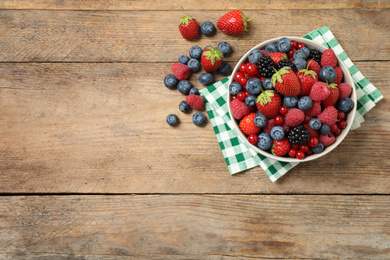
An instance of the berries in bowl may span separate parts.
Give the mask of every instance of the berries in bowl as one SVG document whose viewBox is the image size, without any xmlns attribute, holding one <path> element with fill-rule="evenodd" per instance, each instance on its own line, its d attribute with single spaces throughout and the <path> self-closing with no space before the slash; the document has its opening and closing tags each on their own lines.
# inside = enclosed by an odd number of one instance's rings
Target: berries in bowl
<svg viewBox="0 0 390 260">
<path fill-rule="evenodd" d="M 281 37 L 268 40 L 257 45 L 247 52 L 239 61 L 233 71 L 229 82 L 228 103 L 230 116 L 240 137 L 259 153 L 273 159 L 286 162 L 300 162 L 314 160 L 328 153 L 338 146 L 350 130 L 356 111 L 356 91 L 354 87 L 353 80 L 346 66 L 338 59 L 333 50 L 307 39 L 298 37 Z"/>
</svg>

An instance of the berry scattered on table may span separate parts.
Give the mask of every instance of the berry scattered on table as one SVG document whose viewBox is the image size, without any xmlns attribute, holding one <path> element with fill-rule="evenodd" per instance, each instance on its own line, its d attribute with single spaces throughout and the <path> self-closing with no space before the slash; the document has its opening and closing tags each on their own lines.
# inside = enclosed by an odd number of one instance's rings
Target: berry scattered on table
<svg viewBox="0 0 390 260">
<path fill-rule="evenodd" d="M 194 45 L 196 46 L 191 47 L 189 51 L 189 54 L 191 58 L 199 60 L 201 59 L 201 56 L 203 51 L 198 45 Z"/>
<path fill-rule="evenodd" d="M 195 125 L 200 126 L 204 125 L 206 123 L 206 119 L 205 115 L 201 112 L 196 112 L 193 116 L 192 120 Z"/>
<path fill-rule="evenodd" d="M 193 86 L 190 82 L 191 81 L 186 80 L 183 80 L 179 81 L 179 82 L 177 86 L 178 91 L 185 95 L 188 95 L 190 91 Z"/>
<path fill-rule="evenodd" d="M 201 33 L 208 36 L 212 35 L 215 31 L 215 27 L 214 26 L 211 22 L 207 21 L 203 23 L 200 27 L 200 29 Z"/>
<path fill-rule="evenodd" d="M 179 106 L 179 110 L 183 112 L 183 113 L 187 113 L 190 109 L 190 108 L 189 104 L 185 101 L 181 101 L 183 102 L 180 102 Z"/>
<path fill-rule="evenodd" d="M 231 71 L 231 67 L 230 64 L 224 61 L 223 61 L 219 68 L 218 68 L 217 72 L 222 75 L 226 76 L 230 75 Z"/>
<path fill-rule="evenodd" d="M 194 94 L 195 95 L 199 95 L 199 91 L 198 88 L 194 87 L 192 87 L 189 92 L 189 95 Z"/>
<path fill-rule="evenodd" d="M 251 21 L 254 17 L 248 20 L 247 19 L 245 15 L 240 11 L 239 10 L 236 10 L 229 12 L 224 15 L 218 20 L 217 24 L 217 28 L 223 32 L 227 34 L 235 35 L 240 34 L 244 31 L 247 31 L 247 22 Z"/>
<path fill-rule="evenodd" d="M 186 65 L 179 63 L 175 63 L 171 65 L 171 70 L 177 79 L 181 81 L 181 80 L 185 80 L 189 77 L 190 73 L 190 69 Z"/>
<path fill-rule="evenodd" d="M 179 57 L 179 61 L 178 59 L 179 63 L 181 63 L 187 65 L 187 64 L 190 59 L 187 55 L 180 55 Z"/>
<path fill-rule="evenodd" d="M 199 27 L 197 22 L 196 19 L 191 16 L 185 14 L 183 9 L 183 15 L 180 20 L 179 26 L 179 30 L 183 38 L 187 39 L 188 40 L 192 40 L 198 37 L 199 35 Z"/>
<path fill-rule="evenodd" d="M 221 65 L 223 61 L 223 54 L 217 49 L 211 47 L 202 52 L 201 59 L 201 60 L 203 68 L 205 71 L 211 73 L 217 70 Z"/>
<path fill-rule="evenodd" d="M 187 65 L 191 72 L 196 72 L 200 70 L 201 66 L 199 60 L 193 58 L 188 61 Z"/>
<path fill-rule="evenodd" d="M 204 104 L 204 100 L 201 96 L 192 94 L 191 94 L 186 97 L 186 101 L 190 106 L 196 110 L 202 110 Z"/>
<path fill-rule="evenodd" d="M 225 42 L 220 42 L 217 47 L 219 51 L 221 51 L 224 56 L 225 56 L 229 55 L 232 51 L 232 48 L 229 43 Z"/>
<path fill-rule="evenodd" d="M 164 79 L 164 84 L 167 88 L 172 89 L 176 87 L 179 81 L 178 80 L 173 74 L 171 74 L 167 75 Z"/>
<path fill-rule="evenodd" d="M 177 125 L 179 120 L 178 121 L 178 117 L 174 114 L 169 114 L 166 119 L 166 122 L 171 126 L 175 126 Z"/>
<path fill-rule="evenodd" d="M 213 75 L 209 73 L 205 72 L 206 73 L 201 73 L 199 76 L 199 82 L 204 85 L 208 86 L 209 85 L 213 82 Z"/>
</svg>

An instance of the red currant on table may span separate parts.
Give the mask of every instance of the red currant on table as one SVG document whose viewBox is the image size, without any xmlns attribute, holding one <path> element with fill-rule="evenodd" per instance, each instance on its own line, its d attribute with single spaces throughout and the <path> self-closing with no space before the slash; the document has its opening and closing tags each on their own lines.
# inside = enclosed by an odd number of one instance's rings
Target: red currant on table
<svg viewBox="0 0 390 260">
<path fill-rule="evenodd" d="M 337 119 L 342 120 L 346 119 L 345 118 L 345 113 L 342 111 L 338 111 L 338 115 Z"/>
<path fill-rule="evenodd" d="M 244 101 L 246 97 L 245 92 L 242 91 L 237 94 L 237 99 L 240 101 Z"/>
<path fill-rule="evenodd" d="M 294 149 L 290 149 L 289 152 L 289 156 L 291 157 L 295 157 L 296 155 L 296 150 Z"/>
<path fill-rule="evenodd" d="M 305 157 L 305 153 L 302 151 L 300 150 L 296 152 L 296 158 L 299 159 L 304 159 Z"/>
<path fill-rule="evenodd" d="M 341 129 L 337 129 L 337 130 L 334 134 L 335 136 L 339 136 L 341 133 Z"/>
<path fill-rule="evenodd" d="M 297 49 L 293 47 L 292 47 L 288 53 L 287 51 L 287 54 L 288 58 L 292 59 L 294 55 L 294 53 L 295 53 Z"/>
<path fill-rule="evenodd" d="M 246 71 L 247 65 L 245 64 L 241 64 L 239 70 L 241 71 L 239 72 L 246 73 Z"/>
<path fill-rule="evenodd" d="M 338 128 L 337 124 L 330 126 L 330 130 L 333 134 L 334 133 L 338 130 Z"/>
<path fill-rule="evenodd" d="M 246 73 L 251 76 L 254 76 L 258 74 L 259 72 L 257 66 L 253 63 L 248 63 L 246 69 Z"/>
<path fill-rule="evenodd" d="M 300 145 L 299 148 L 299 150 L 305 153 L 306 152 L 309 150 L 309 146 L 305 144 L 304 145 Z"/>
<path fill-rule="evenodd" d="M 345 129 L 347 126 L 347 122 L 344 120 L 342 120 L 338 122 L 337 125 L 339 129 Z"/>
<path fill-rule="evenodd" d="M 248 139 L 249 143 L 253 144 L 257 144 L 258 140 L 258 136 L 255 134 L 250 134 L 248 137 Z"/>
<path fill-rule="evenodd" d="M 284 124 L 284 117 L 280 115 L 279 115 L 275 117 L 274 121 L 276 125 L 281 126 Z"/>
<path fill-rule="evenodd" d="M 317 137 L 310 137 L 308 144 L 310 147 L 315 147 L 317 146 L 319 141 Z"/>
<path fill-rule="evenodd" d="M 301 48 L 305 47 L 305 44 L 301 42 L 299 44 L 298 42 L 297 49 L 301 49 Z"/>
<path fill-rule="evenodd" d="M 239 71 L 240 72 L 237 72 L 234 76 L 234 81 L 239 82 L 240 84 L 240 79 L 244 77 L 245 77 L 244 73 L 243 73 Z"/>
<path fill-rule="evenodd" d="M 298 44 L 298 42 L 294 40 L 291 40 L 291 48 L 297 48 Z"/>
<path fill-rule="evenodd" d="M 283 106 L 281 107 L 279 112 L 281 113 L 279 114 L 286 115 L 288 112 L 288 108 L 285 106 Z"/>
</svg>

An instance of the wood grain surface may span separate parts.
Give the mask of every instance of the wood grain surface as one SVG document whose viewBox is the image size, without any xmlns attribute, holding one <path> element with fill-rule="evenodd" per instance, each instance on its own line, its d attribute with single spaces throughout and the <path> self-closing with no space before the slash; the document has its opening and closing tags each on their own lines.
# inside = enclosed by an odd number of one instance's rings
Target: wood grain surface
<svg viewBox="0 0 390 260">
<path fill-rule="evenodd" d="M 39 256 L 49 254 L 53 256 L 64 254 L 71 256 L 83 254 L 97 257 L 124 256 L 140 259 L 147 257 L 151 259 L 236 259 L 233 257 L 278 259 L 282 258 L 351 259 L 386 259 L 390 257 L 389 238 L 390 227 L 388 220 L 390 212 L 390 201 L 384 196 L 263 196 L 223 195 L 219 196 L 197 195 L 150 195 L 148 196 L 51 196 L 5 197 L 0 199 L 0 209 L 2 213 L 0 224 L 0 257 L 13 256 L 24 257 L 28 252 Z"/>
</svg>

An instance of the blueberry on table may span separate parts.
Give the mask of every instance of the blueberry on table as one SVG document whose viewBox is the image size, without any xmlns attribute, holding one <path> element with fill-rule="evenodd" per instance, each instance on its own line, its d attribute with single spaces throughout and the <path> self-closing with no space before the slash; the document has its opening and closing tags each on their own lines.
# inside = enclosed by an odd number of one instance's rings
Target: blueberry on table
<svg viewBox="0 0 390 260">
<path fill-rule="evenodd" d="M 180 55 L 179 58 L 179 63 L 181 63 L 185 65 L 187 64 L 190 59 L 187 55 Z"/>
<path fill-rule="evenodd" d="M 179 81 L 179 82 L 177 86 L 178 91 L 185 95 L 188 95 L 192 87 L 193 87 L 191 83 L 187 80 L 183 80 Z"/>
<path fill-rule="evenodd" d="M 205 125 L 206 119 L 205 115 L 201 112 L 196 112 L 193 116 L 192 120 L 194 124 L 198 126 L 202 126 L 204 123 Z"/>
<path fill-rule="evenodd" d="M 183 112 L 183 113 L 187 113 L 190 109 L 190 108 L 189 104 L 185 101 L 182 101 L 179 105 L 179 110 Z"/>
<path fill-rule="evenodd" d="M 194 87 L 192 87 L 189 92 L 190 96 L 192 94 L 196 95 L 199 95 L 199 91 L 198 88 Z"/>
<path fill-rule="evenodd" d="M 210 46 L 206 46 L 203 50 L 203 51 L 206 50 L 206 49 L 211 47 L 212 49 L 213 47 L 209 45 Z"/>
<path fill-rule="evenodd" d="M 174 114 L 169 114 L 166 119 L 166 122 L 171 126 L 176 126 L 178 122 L 178 117 Z"/>
<path fill-rule="evenodd" d="M 201 33 L 208 36 L 213 34 L 215 32 L 215 28 L 213 24 L 211 22 L 207 21 L 203 23 L 200 28 Z"/>
<path fill-rule="evenodd" d="M 196 45 L 192 47 L 191 48 L 189 52 L 190 57 L 195 59 L 200 60 L 201 58 L 201 57 L 203 50 L 198 46 Z"/>
<path fill-rule="evenodd" d="M 164 79 L 164 85 L 168 88 L 172 89 L 176 87 L 179 81 L 178 80 L 173 74 L 171 74 L 167 75 Z"/>
<path fill-rule="evenodd" d="M 209 73 L 205 72 L 206 73 L 201 73 L 199 76 L 199 82 L 204 85 L 210 85 L 213 81 L 213 75 Z"/>
<path fill-rule="evenodd" d="M 226 76 L 230 75 L 231 71 L 231 66 L 226 62 L 224 60 L 218 69 L 217 72 L 222 75 L 225 76 Z"/>
<path fill-rule="evenodd" d="M 217 47 L 222 53 L 223 55 L 227 55 L 231 53 L 232 49 L 229 43 L 225 42 L 220 42 Z"/>
<path fill-rule="evenodd" d="M 191 72 L 196 72 L 200 70 L 201 66 L 200 62 L 199 61 L 199 60 L 193 58 L 188 61 L 187 65 L 189 68 Z"/>
</svg>

